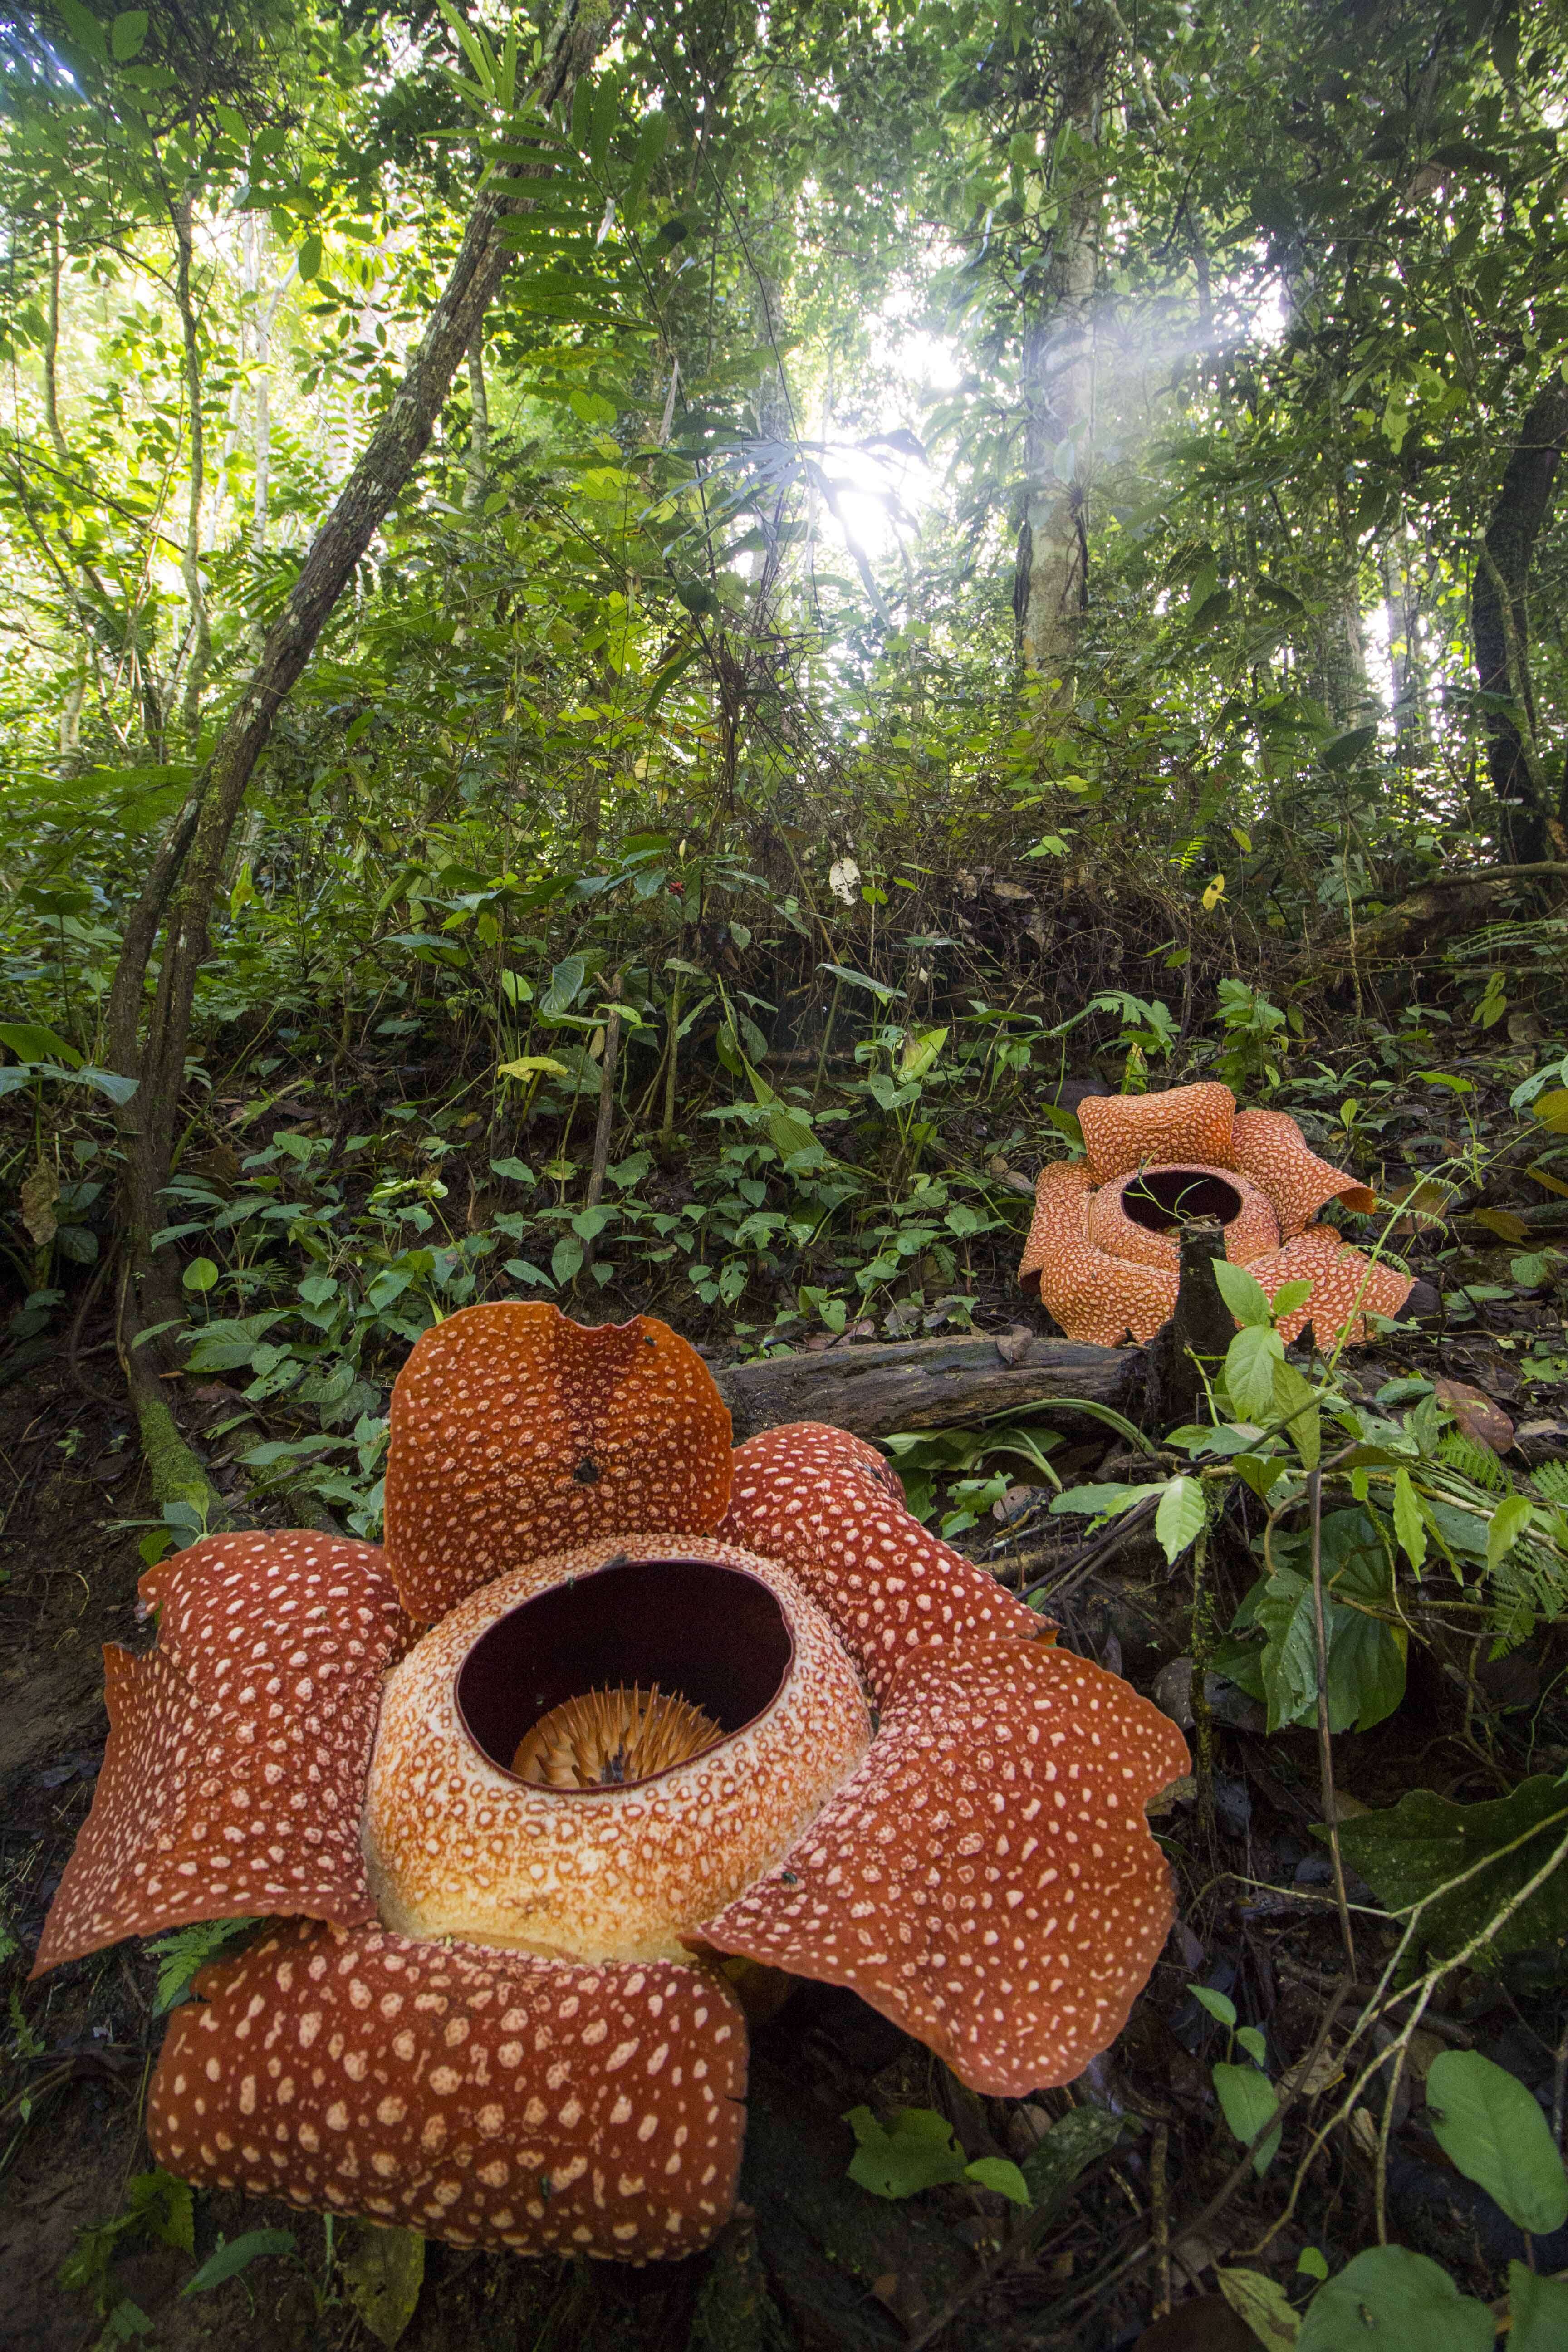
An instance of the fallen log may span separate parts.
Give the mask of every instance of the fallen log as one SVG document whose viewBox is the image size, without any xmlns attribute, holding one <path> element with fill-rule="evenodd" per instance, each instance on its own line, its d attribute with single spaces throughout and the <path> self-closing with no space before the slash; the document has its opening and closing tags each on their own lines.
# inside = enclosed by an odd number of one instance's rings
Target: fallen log
<svg viewBox="0 0 1568 2352">
<path fill-rule="evenodd" d="M 1135 1396 L 1142 1368 L 1143 1350 L 1099 1347 L 1060 1339 L 976 1336 L 883 1344 L 853 1344 L 826 1350 L 771 1357 L 715 1370 L 714 1376 L 731 1413 L 735 1442 L 786 1422 L 815 1419 L 872 1439 L 903 1432 L 973 1423 L 1004 1412 L 1076 1397 L 1124 1410 Z"/>
</svg>

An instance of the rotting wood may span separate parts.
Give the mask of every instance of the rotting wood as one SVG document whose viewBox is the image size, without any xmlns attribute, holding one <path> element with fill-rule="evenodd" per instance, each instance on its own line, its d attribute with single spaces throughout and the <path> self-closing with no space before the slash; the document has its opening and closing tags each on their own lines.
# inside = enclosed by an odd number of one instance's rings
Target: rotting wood
<svg viewBox="0 0 1568 2352">
<path fill-rule="evenodd" d="M 995 1413 L 1075 1397 L 1122 1409 L 1134 1394 L 1144 1351 L 1041 1338 L 1009 1343 L 1005 1356 L 994 1336 L 974 1336 L 886 1344 L 859 1344 L 764 1359 L 714 1372 L 731 1413 L 736 1442 L 783 1423 L 815 1419 L 869 1438 L 979 1421 Z"/>
</svg>

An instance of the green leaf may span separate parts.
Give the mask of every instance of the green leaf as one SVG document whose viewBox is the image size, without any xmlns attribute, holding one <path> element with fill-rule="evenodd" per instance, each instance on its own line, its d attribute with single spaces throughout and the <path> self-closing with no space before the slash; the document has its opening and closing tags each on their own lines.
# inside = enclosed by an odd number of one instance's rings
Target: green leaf
<svg viewBox="0 0 1568 2352">
<path fill-rule="evenodd" d="M 1395 1474 L 1394 1495 L 1393 1517 L 1396 1537 L 1413 1569 L 1419 1571 L 1424 1563 L 1426 1549 L 1426 1530 L 1425 1519 L 1408 1471 L 1402 1467 Z"/>
<path fill-rule="evenodd" d="M 1016 2163 L 1004 2158 L 983 2158 L 966 2165 L 963 2178 L 976 2185 L 1000 2193 L 1020 2207 L 1027 2208 L 1031 2202 L 1030 2193 L 1023 2173 Z"/>
<path fill-rule="evenodd" d="M 1312 1470 L 1321 1458 L 1321 1421 L 1316 1392 L 1296 1367 L 1283 1361 L 1275 1365 L 1273 1385 L 1275 1412 L 1286 1424 L 1286 1432 L 1306 1469 Z"/>
<path fill-rule="evenodd" d="M 182 2296 L 208 2292 L 237 2275 L 257 2260 L 293 2252 L 295 2246 L 294 2235 L 289 2231 L 261 2229 L 246 2232 L 218 2248 L 182 2288 Z"/>
<path fill-rule="evenodd" d="M 1533 2235 L 1550 2234 L 1568 2221 L 1568 2178 L 1538 2102 L 1516 2077 L 1476 2051 L 1446 2050 L 1431 2063 L 1426 2084 L 1427 2104 L 1437 2142 L 1458 2170 L 1483 2189 L 1519 2228 Z"/>
<path fill-rule="evenodd" d="M 1288 2352 L 1298 2344 L 1300 2322 L 1279 2283 L 1260 2273 L 1239 2268 L 1216 2270 L 1216 2282 L 1226 2301 L 1247 2326 L 1259 2343 L 1273 2352 Z"/>
<path fill-rule="evenodd" d="M 1306 1305 L 1311 1295 L 1313 1286 L 1310 1280 L 1301 1279 L 1282 1284 L 1275 1292 L 1272 1298 L 1272 1310 L 1276 1318 L 1283 1318 Z"/>
<path fill-rule="evenodd" d="M 1314 2246 L 1307 2246 L 1298 2257 L 1297 2273 L 1321 2282 L 1329 2277 L 1329 2264 L 1321 2251 Z"/>
<path fill-rule="evenodd" d="M 1376 725 L 1366 725 L 1342 734 L 1322 747 L 1320 756 L 1322 765 L 1331 771 L 1352 764 L 1376 742 L 1378 731 Z"/>
<path fill-rule="evenodd" d="M 1512 2325 L 1505 2342 L 1509 2352 L 1559 2352 L 1568 2342 L 1568 2284 L 1533 2273 L 1519 2261 L 1510 2261 L 1509 2267 L 1510 2310 Z"/>
<path fill-rule="evenodd" d="M 1427 2257 L 1392 2244 L 1364 2252 L 1319 2290 L 1306 2314 L 1298 2341 L 1298 2352 L 1347 2352 L 1347 2347 L 1367 2347 L 1367 2352 L 1492 2352 L 1496 2327 L 1487 2305 L 1460 2293 L 1447 2273 Z"/>
<path fill-rule="evenodd" d="M 1525 1496 L 1512 1495 L 1500 1502 L 1492 1516 L 1487 1535 L 1486 1561 L 1489 1572 L 1495 1570 L 1530 1524 L 1534 1515 L 1533 1506 Z"/>
<path fill-rule="evenodd" d="M 83 1066 L 83 1056 L 57 1033 L 39 1024 L 0 1023 L 0 1041 L 21 1061 L 31 1063 L 53 1060 L 72 1070 L 79 1070 Z"/>
<path fill-rule="evenodd" d="M 1220 1257 L 1213 1262 L 1214 1279 L 1226 1306 L 1240 1324 L 1246 1327 L 1258 1326 L 1267 1328 L 1271 1324 L 1273 1311 L 1268 1296 L 1255 1276 L 1246 1267 Z"/>
<path fill-rule="evenodd" d="M 321 268 L 322 258 L 322 241 L 320 235 L 311 233 L 300 247 L 298 257 L 298 270 L 300 279 L 307 282 L 315 278 Z"/>
<path fill-rule="evenodd" d="M 71 37 L 100 61 L 107 61 L 108 53 L 102 27 L 96 16 L 78 0 L 58 0 L 60 14 Z"/>
<path fill-rule="evenodd" d="M 1451 1894 L 1437 1896 L 1421 1916 L 1421 1939 L 1440 1956 L 1452 1953 L 1472 1939 L 1540 1870 L 1568 1835 L 1568 1786 L 1543 1773 L 1522 1782 L 1506 1798 L 1463 1804 L 1422 1790 L 1409 1791 L 1394 1808 L 1366 1813 L 1339 1825 L 1339 1839 L 1346 1861 L 1370 1884 L 1386 1910 L 1402 1913 L 1491 1855 L 1496 1860 Z M 1568 1939 L 1568 1870 L 1562 1864 L 1497 1933 L 1488 1950 L 1493 1954 L 1561 1944 Z M 1325 1841 L 1328 1832 L 1320 1826 L 1313 1833 Z"/>
<path fill-rule="evenodd" d="M 1236 2031 L 1236 2042 L 1259 2069 L 1267 2069 L 1268 2049 L 1266 2037 L 1260 2029 L 1251 2026 L 1238 2026 Z"/>
<path fill-rule="evenodd" d="M 946 1027 L 910 1033 L 906 1037 L 898 1073 L 900 1082 L 908 1083 L 923 1079 L 938 1059 L 949 1034 Z"/>
<path fill-rule="evenodd" d="M 112 20 L 110 37 L 110 49 L 115 61 L 122 64 L 131 62 L 140 54 L 146 38 L 149 21 L 147 12 L 133 10 L 120 13 Z"/>
<path fill-rule="evenodd" d="M 194 2195 L 191 2184 L 168 2174 L 160 2168 L 132 2177 L 128 2188 L 129 2216 L 160 2242 L 191 2256 L 195 2256 Z"/>
<path fill-rule="evenodd" d="M 1138 1486 L 1116 1483 L 1100 1483 L 1073 1487 L 1055 1496 L 1049 1507 L 1051 1514 L 1079 1513 L 1099 1516 L 1116 1516 L 1163 1490 L 1157 1485 Z"/>
<path fill-rule="evenodd" d="M 1024 2160 L 1021 2169 L 1037 2213 L 1047 2219 L 1065 2205 L 1074 2183 L 1089 2166 L 1115 2147 L 1121 2136 L 1121 2119 L 1108 2109 L 1085 2104 L 1060 2116 Z"/>
<path fill-rule="evenodd" d="M 1171 1480 L 1163 1491 L 1155 1514 L 1155 1531 L 1169 1563 L 1173 1563 L 1200 1535 L 1206 1522 L 1206 1502 L 1200 1479 L 1181 1475 Z"/>
<path fill-rule="evenodd" d="M 1212 2068 L 1215 2088 L 1226 2122 L 1239 2144 L 1245 2147 L 1277 2111 L 1279 2101 L 1273 2086 L 1257 2066 L 1221 2063 Z M 1282 2133 L 1278 2129 L 1268 2135 L 1252 2158 L 1254 2172 L 1261 2178 L 1278 2152 Z"/>
<path fill-rule="evenodd" d="M 1237 2024 L 1237 2013 L 1234 2003 L 1224 1994 L 1209 1988 L 1189 1983 L 1187 1990 L 1190 1995 L 1218 2022 L 1229 2031 L 1234 2030 Z"/>
<path fill-rule="evenodd" d="M 584 1255 L 584 1243 L 574 1234 L 566 1234 L 557 1242 L 552 1254 L 551 1273 L 557 1286 L 572 1281 L 581 1270 Z"/>
<path fill-rule="evenodd" d="M 380 2226 L 362 2221 L 354 2242 L 340 2262 L 351 2305 L 372 2336 L 384 2347 L 395 2347 L 414 2316 L 425 2275 L 426 2241 L 410 2229 Z"/>
<path fill-rule="evenodd" d="M 183 1286 L 189 1290 L 202 1294 L 210 1293 L 219 1278 L 219 1269 L 215 1261 L 204 1255 L 196 1258 L 184 1268 L 182 1276 Z"/>
<path fill-rule="evenodd" d="M 818 967 L 838 981 L 868 991 L 885 1005 L 902 996 L 905 992 L 891 987 L 849 968 L 825 961 Z"/>
<path fill-rule="evenodd" d="M 948 2118 L 931 2109 L 911 2108 L 896 2111 L 889 2126 L 884 2127 L 868 2107 L 861 2105 L 845 2115 L 855 2134 L 858 2147 L 848 2168 L 848 2177 L 869 2193 L 889 2200 L 900 2200 L 963 2178 L 967 2162 L 953 2138 Z"/>
<path fill-rule="evenodd" d="M 568 956 L 552 968 L 549 986 L 540 1004 L 541 1013 L 547 1018 L 553 1018 L 569 1010 L 583 988 L 586 975 L 586 961 L 582 956 Z"/>
<path fill-rule="evenodd" d="M 1226 1391 L 1241 1414 L 1255 1423 L 1263 1422 L 1273 1405 L 1275 1369 L 1284 1361 L 1284 1343 L 1277 1330 L 1253 1321 L 1237 1334 L 1226 1352 L 1224 1375 Z"/>
</svg>

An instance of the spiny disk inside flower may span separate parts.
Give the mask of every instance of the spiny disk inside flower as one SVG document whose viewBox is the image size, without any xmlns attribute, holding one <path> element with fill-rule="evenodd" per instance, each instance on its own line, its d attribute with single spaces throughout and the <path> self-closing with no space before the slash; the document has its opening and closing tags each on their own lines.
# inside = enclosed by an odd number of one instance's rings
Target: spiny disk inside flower
<svg viewBox="0 0 1568 2352">
<path fill-rule="evenodd" d="M 581 1789 L 619 1785 L 651 1778 L 703 1752 L 723 1737 L 719 1724 L 677 1695 L 663 1693 L 656 1683 L 645 1696 L 638 1686 L 591 1691 L 552 1708 L 521 1741 L 510 1767 L 518 1778 L 542 1786 Z"/>
<path fill-rule="evenodd" d="M 241 1914 L 274 1919 L 242 1952 L 207 1966 L 172 2018 L 147 2101 L 153 2155 L 181 2179 L 474 2247 L 649 2263 L 707 2246 L 734 2211 L 745 2116 L 746 2019 L 726 1975 L 784 1972 L 850 1987 L 984 2093 L 1011 2096 L 1074 2080 L 1116 2035 L 1161 1952 L 1173 1914 L 1168 1874 L 1143 1807 L 1189 1767 L 1176 1727 L 1117 1676 L 1054 1647 L 1039 1617 L 911 1517 L 887 1461 L 847 1433 L 808 1423 L 768 1431 L 731 1453 L 723 1401 L 696 1351 L 650 1318 L 587 1329 L 542 1304 L 508 1304 L 456 1313 L 419 1340 L 393 1392 L 385 1549 L 305 1533 L 208 1537 L 151 1571 L 141 1591 L 159 1612 L 155 1647 L 106 1654 L 109 1740 L 91 1809 L 44 1927 L 38 1971 L 135 1935 Z"/>
</svg>

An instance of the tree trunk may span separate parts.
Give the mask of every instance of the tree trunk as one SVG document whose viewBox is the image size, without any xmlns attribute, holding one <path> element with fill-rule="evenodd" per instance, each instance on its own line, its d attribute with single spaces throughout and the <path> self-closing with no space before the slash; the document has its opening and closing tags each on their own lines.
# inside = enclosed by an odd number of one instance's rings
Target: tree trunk
<svg viewBox="0 0 1568 2352">
<path fill-rule="evenodd" d="M 195 982 L 207 951 L 209 919 L 233 825 L 279 710 L 303 669 L 331 612 L 389 508 L 402 491 L 428 444 L 443 401 L 512 257 L 499 235 L 505 217 L 528 205 L 514 184 L 549 173 L 550 160 L 543 154 L 536 166 L 517 166 L 479 195 L 448 279 L 395 394 L 312 543 L 287 603 L 267 636 L 259 660 L 204 768 L 163 842 L 128 924 L 108 1003 L 109 1063 L 139 1085 L 120 1116 L 126 1163 L 122 1213 L 128 1231 L 131 1290 L 126 1318 L 132 1336 L 142 1320 L 141 1302 L 161 1286 L 149 1237 L 163 1220 L 159 1194 L 169 1175 Z M 546 107 L 566 97 L 598 53 L 616 13 L 617 0 L 567 0 L 538 92 Z M 141 1035 L 147 973 L 162 930 L 163 936 L 156 991 Z"/>
<path fill-rule="evenodd" d="M 1020 1344 L 977 1335 L 904 1343 L 841 1345 L 824 1351 L 768 1358 L 715 1371 L 715 1380 L 731 1412 L 736 1443 L 766 1428 L 802 1419 L 817 1420 L 868 1438 L 968 1423 L 1043 1402 L 1070 1420 L 1072 1399 L 1124 1409 L 1134 1400 L 1144 1360 L 1142 1349 L 1106 1348 L 1034 1337 Z"/>
<path fill-rule="evenodd" d="M 1554 854 L 1550 824 L 1558 817 L 1538 744 L 1530 665 L 1529 578 L 1535 541 L 1549 513 L 1560 457 L 1568 433 L 1568 390 L 1555 375 L 1534 398 L 1522 422 L 1477 560 L 1471 589 L 1471 627 L 1479 694 L 1500 699 L 1481 711 L 1489 773 L 1501 812 L 1500 836 L 1507 858 L 1531 863 Z"/>
<path fill-rule="evenodd" d="M 483 364 L 483 329 L 475 332 L 468 352 L 468 368 L 473 415 L 466 462 L 467 480 L 463 502 L 466 511 L 479 508 L 486 494 L 488 481 L 489 422 L 487 388 Z"/>
<path fill-rule="evenodd" d="M 1093 399 L 1092 316 L 1097 283 L 1100 189 L 1082 151 L 1098 145 L 1104 86 L 1114 39 L 1114 26 L 1095 0 L 1088 0 L 1081 13 L 1068 20 L 1060 52 L 1061 94 L 1057 134 L 1074 133 L 1064 217 L 1054 237 L 1042 309 L 1024 336 L 1023 375 L 1027 409 L 1025 459 L 1027 488 L 1017 550 L 1014 598 L 1020 653 L 1030 671 L 1066 680 L 1072 675 L 1080 621 L 1089 595 L 1088 488 Z"/>
<path fill-rule="evenodd" d="M 181 566 L 189 608 L 181 717 L 183 733 L 193 743 L 199 733 L 201 698 L 211 659 L 211 635 L 201 562 L 201 525 L 205 468 L 201 358 L 191 281 L 194 255 L 192 202 L 187 192 L 170 207 L 177 247 L 176 301 L 181 320 L 190 422 L 190 475 L 186 538 Z M 171 698 L 178 677 L 178 664 L 169 678 Z"/>
</svg>

